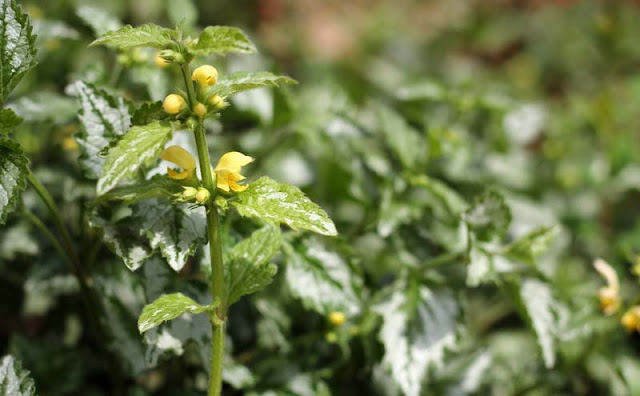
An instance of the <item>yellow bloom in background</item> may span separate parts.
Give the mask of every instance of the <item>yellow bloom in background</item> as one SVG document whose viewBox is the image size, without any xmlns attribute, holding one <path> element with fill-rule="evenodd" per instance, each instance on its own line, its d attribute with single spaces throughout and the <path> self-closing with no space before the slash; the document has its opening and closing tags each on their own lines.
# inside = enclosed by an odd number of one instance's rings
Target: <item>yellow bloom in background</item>
<svg viewBox="0 0 640 396">
<path fill-rule="evenodd" d="M 185 104 L 185 101 L 183 97 L 177 94 L 169 94 L 163 102 L 163 108 L 166 113 L 171 114 L 175 114 L 179 113 L 182 108 Z"/>
<path fill-rule="evenodd" d="M 603 276 L 607 282 L 607 286 L 600 288 L 598 294 L 600 301 L 601 308 L 606 315 L 610 315 L 614 313 L 619 309 L 621 301 L 619 291 L 619 282 L 617 274 L 613 268 L 608 263 L 601 259 L 596 259 L 593 265 L 598 272 Z"/>
<path fill-rule="evenodd" d="M 179 146 L 169 146 L 161 155 L 161 159 L 168 161 L 177 165 L 184 170 L 180 172 L 177 172 L 170 168 L 166 168 L 169 178 L 177 180 L 182 180 L 190 177 L 193 173 L 196 167 L 196 160 L 190 153 Z"/>
<path fill-rule="evenodd" d="M 201 86 L 211 86 L 216 84 L 218 77 L 218 73 L 217 69 L 212 66 L 208 65 L 204 65 L 195 69 L 192 74 L 192 80 L 197 82 Z"/>
<path fill-rule="evenodd" d="M 162 55 L 158 52 L 155 56 L 154 58 L 154 62 L 157 67 L 162 68 L 166 68 L 169 64 L 169 62 L 161 56 Z"/>
<path fill-rule="evenodd" d="M 635 305 L 631 308 L 622 316 L 621 320 L 621 324 L 630 332 L 636 331 L 640 332 L 640 306 Z"/>
<path fill-rule="evenodd" d="M 328 318 L 330 323 L 335 326 L 340 326 L 345 323 L 346 319 L 345 314 L 342 312 L 338 311 L 334 311 L 329 314 Z"/>
<path fill-rule="evenodd" d="M 240 192 L 245 190 L 247 186 L 240 185 L 236 182 L 246 179 L 240 173 L 241 171 L 241 167 L 253 162 L 254 159 L 239 152 L 228 152 L 221 157 L 214 171 L 217 178 L 217 188 L 227 192 L 231 191 Z"/>
</svg>

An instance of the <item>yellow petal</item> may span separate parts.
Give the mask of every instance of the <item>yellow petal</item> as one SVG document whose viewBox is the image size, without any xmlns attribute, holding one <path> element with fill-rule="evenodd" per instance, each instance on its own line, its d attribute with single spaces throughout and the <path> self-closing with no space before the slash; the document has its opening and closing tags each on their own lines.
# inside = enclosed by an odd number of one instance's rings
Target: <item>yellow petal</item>
<svg viewBox="0 0 640 396">
<path fill-rule="evenodd" d="M 193 171 L 196 166 L 196 162 L 194 157 L 186 150 L 179 146 L 169 146 L 161 155 L 161 159 L 171 162 L 177 165 L 185 170 Z"/>
<path fill-rule="evenodd" d="M 253 162 L 254 159 L 239 152 L 229 152 L 223 155 L 220 159 L 215 169 L 216 170 L 226 169 L 233 173 L 240 173 L 241 167 Z"/>
<path fill-rule="evenodd" d="M 609 287 L 615 290 L 619 290 L 619 280 L 616 272 L 607 262 L 603 260 L 598 258 L 594 262 L 593 264 L 595 268 L 606 280 Z"/>
<path fill-rule="evenodd" d="M 167 168 L 167 171 L 169 178 L 176 180 L 181 180 L 185 179 L 191 175 L 192 171 L 185 170 L 181 172 L 177 172 L 171 168 Z"/>
<path fill-rule="evenodd" d="M 228 180 L 229 172 L 228 170 L 216 170 L 215 173 L 216 173 L 217 181 L 216 183 L 218 188 L 224 191 L 229 192 L 230 188 Z"/>
</svg>

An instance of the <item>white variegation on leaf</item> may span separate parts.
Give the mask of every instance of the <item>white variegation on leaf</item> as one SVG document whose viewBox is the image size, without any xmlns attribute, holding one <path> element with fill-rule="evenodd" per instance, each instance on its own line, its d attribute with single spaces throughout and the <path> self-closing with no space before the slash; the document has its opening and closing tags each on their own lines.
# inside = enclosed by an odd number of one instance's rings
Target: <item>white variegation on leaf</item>
<svg viewBox="0 0 640 396">
<path fill-rule="evenodd" d="M 113 31 L 121 28 L 122 24 L 115 16 L 111 14 L 105 9 L 92 5 L 85 4 L 78 6 L 76 13 L 80 19 L 92 28 L 97 37 L 111 31 Z"/>
<path fill-rule="evenodd" d="M 174 44 L 174 40 L 176 36 L 176 32 L 154 24 L 147 24 L 135 27 L 128 25 L 114 31 L 110 31 L 97 38 L 90 46 L 104 45 L 112 48 L 123 49 L 138 47 L 149 47 L 159 49 L 165 49 L 170 47 Z"/>
<path fill-rule="evenodd" d="M 163 295 L 150 304 L 145 306 L 138 320 L 138 329 L 141 334 L 152 328 L 162 324 L 163 322 L 171 320 L 185 313 L 200 314 L 208 308 L 199 304 L 181 293 L 172 293 L 174 294 Z"/>
<path fill-rule="evenodd" d="M 226 26 L 210 26 L 204 29 L 197 40 L 187 47 L 188 51 L 196 55 L 205 55 L 216 54 L 223 55 L 230 52 L 243 53 L 251 53 L 256 52 L 256 49 L 247 36 L 238 28 Z"/>
<path fill-rule="evenodd" d="M 114 97 L 90 84 L 78 80 L 75 85 L 81 107 L 78 113 L 78 117 L 83 127 L 81 131 L 74 136 L 80 148 L 79 162 L 87 177 L 94 179 L 99 177 L 106 159 L 98 154 L 114 140 L 125 134 L 131 125 L 130 106 L 120 97 Z"/>
<path fill-rule="evenodd" d="M 27 158 L 23 153 L 18 143 L 8 139 L 0 139 L 0 224 L 4 224 L 9 213 L 14 210 L 19 200 L 20 195 L 26 186 L 26 179 L 29 172 L 28 167 L 29 162 Z"/>
<path fill-rule="evenodd" d="M 304 305 L 308 308 L 325 315 L 333 311 L 339 311 L 348 316 L 359 314 L 361 303 L 355 288 L 360 284 L 359 278 L 354 274 L 345 259 L 336 252 L 329 250 L 318 238 L 312 238 L 301 243 L 297 249 L 288 244 L 284 244 L 284 251 L 287 259 L 286 280 L 289 288 L 294 296 L 301 299 Z"/>
<path fill-rule="evenodd" d="M 373 308 L 383 318 L 383 323 L 379 336 L 385 348 L 383 364 L 389 370 L 394 381 L 407 396 L 420 396 L 423 382 L 430 366 L 440 366 L 443 362 L 445 351 L 452 348 L 456 345 L 458 306 L 452 292 L 448 290 L 432 290 L 423 285 L 412 287 L 402 284 L 387 300 Z"/>
<path fill-rule="evenodd" d="M 423 136 L 406 122 L 404 118 L 390 108 L 378 103 L 373 108 L 377 115 L 381 132 L 384 138 L 386 143 L 405 168 L 413 168 L 425 158 L 427 148 Z"/>
<path fill-rule="evenodd" d="M 488 252 L 474 246 L 469 252 L 469 262 L 467 268 L 467 273 L 466 284 L 470 287 L 476 287 L 485 282 L 493 275 L 495 275 L 495 271 L 493 267 L 493 256 Z"/>
<path fill-rule="evenodd" d="M 240 92 L 258 88 L 269 87 L 277 87 L 284 84 L 297 84 L 297 82 L 289 77 L 275 75 L 269 72 L 238 72 L 224 78 L 219 79 L 213 89 L 214 93 L 224 98 Z"/>
<path fill-rule="evenodd" d="M 304 229 L 325 235 L 336 236 L 337 232 L 334 224 L 320 207 L 309 199 L 297 187 L 279 183 L 267 177 L 263 177 L 250 184 L 247 190 L 237 194 L 237 199 L 231 203 L 242 216 L 254 218 L 270 224 L 285 224 L 295 230 Z"/>
<path fill-rule="evenodd" d="M 102 195 L 112 189 L 121 181 L 135 174 L 141 167 L 150 165 L 159 160 L 160 155 L 166 143 L 170 140 L 172 133 L 172 128 L 170 124 L 161 122 L 155 122 L 142 126 L 134 126 L 122 137 L 114 147 L 109 150 L 97 184 L 97 191 L 98 195 Z"/>
<path fill-rule="evenodd" d="M 556 357 L 555 352 L 557 325 L 556 314 L 558 303 L 553 297 L 552 287 L 540 280 L 530 278 L 523 281 L 520 287 L 520 297 L 526 313 L 529 322 L 535 333 L 542 352 L 543 359 L 546 367 L 551 368 L 554 366 Z"/>
<path fill-rule="evenodd" d="M 19 361 L 17 361 L 12 355 L 5 355 L 0 361 L 0 396 L 34 396 L 36 393 L 35 385 L 33 380 L 29 375 L 29 371 L 23 369 Z"/>
</svg>

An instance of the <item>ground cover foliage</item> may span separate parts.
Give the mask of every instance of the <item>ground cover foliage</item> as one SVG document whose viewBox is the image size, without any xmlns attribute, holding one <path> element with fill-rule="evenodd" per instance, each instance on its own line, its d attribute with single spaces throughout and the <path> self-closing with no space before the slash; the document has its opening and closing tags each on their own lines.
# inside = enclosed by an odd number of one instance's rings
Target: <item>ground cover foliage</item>
<svg viewBox="0 0 640 396">
<path fill-rule="evenodd" d="M 232 306 L 226 318 L 223 394 L 228 395 L 634 395 L 640 393 L 640 364 L 637 326 L 624 319 L 638 302 L 640 267 L 640 86 L 639 7 L 631 2 L 512 1 L 429 2 L 411 7 L 415 19 L 382 1 L 343 10 L 339 4 L 313 5 L 305 14 L 293 4 L 262 2 L 210 5 L 200 1 L 90 2 L 0 1 L 1 20 L 0 237 L 0 395 L 206 395 L 212 332 L 207 314 L 221 306 Z M 196 151 L 192 134 L 170 126 L 161 102 L 182 81 L 179 69 L 156 61 L 157 52 L 173 39 L 174 27 L 199 40 L 188 45 L 198 64 L 213 64 L 221 74 L 212 92 L 227 99 L 230 105 L 205 123 L 211 156 L 239 150 L 256 160 L 243 170 L 249 189 L 232 196 L 215 196 L 221 214 L 226 298 L 216 302 L 207 283 L 212 273 L 204 207 L 168 202 L 184 189 L 167 175 L 162 149 L 175 144 Z M 75 267 L 58 229 L 58 218 L 68 229 L 79 267 Z M 598 257 L 614 268 L 617 284 L 593 268 Z M 56 218 L 38 190 L 46 187 L 59 211 Z M 605 286 L 614 292 L 608 301 L 600 291 Z"/>
</svg>

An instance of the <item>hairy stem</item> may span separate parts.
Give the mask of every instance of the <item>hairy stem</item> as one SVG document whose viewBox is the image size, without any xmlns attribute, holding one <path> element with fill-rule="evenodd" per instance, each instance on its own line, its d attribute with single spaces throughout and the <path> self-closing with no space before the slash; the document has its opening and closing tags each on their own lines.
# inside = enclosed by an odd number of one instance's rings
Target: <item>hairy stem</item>
<svg viewBox="0 0 640 396">
<path fill-rule="evenodd" d="M 225 328 L 224 323 L 226 315 L 226 293 L 225 288 L 219 215 L 213 199 L 216 191 L 206 139 L 205 130 L 202 119 L 198 119 L 194 130 L 194 134 L 198 153 L 201 176 L 203 185 L 211 193 L 211 197 L 206 204 L 207 229 L 208 233 L 211 262 L 211 275 L 210 284 L 213 300 L 219 302 L 219 306 L 212 315 L 211 319 L 212 331 L 212 342 L 210 374 L 208 392 L 208 396 L 217 396 L 221 394 Z M 194 89 L 188 64 L 183 64 L 181 70 L 188 96 L 188 101 L 191 106 L 196 103 Z"/>
</svg>

